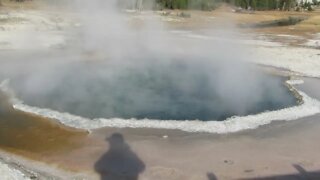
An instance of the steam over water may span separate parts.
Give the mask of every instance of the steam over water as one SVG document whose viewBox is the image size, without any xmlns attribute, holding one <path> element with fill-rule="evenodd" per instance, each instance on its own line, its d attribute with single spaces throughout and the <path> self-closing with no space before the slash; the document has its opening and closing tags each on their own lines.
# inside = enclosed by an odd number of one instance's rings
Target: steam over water
<svg viewBox="0 0 320 180">
<path fill-rule="evenodd" d="M 56 110 L 90 118 L 124 118 L 174 120 L 223 120 L 228 117 L 235 115 L 239 116 L 283 108 L 295 105 L 295 99 L 284 85 L 281 78 L 266 75 L 257 70 L 254 65 L 247 63 L 254 55 L 247 50 L 251 47 L 243 46 L 235 28 L 229 24 L 230 20 L 223 20 L 221 24 L 205 30 L 208 35 L 220 38 L 198 39 L 192 39 L 170 33 L 170 29 L 163 24 L 159 17 L 149 14 L 138 20 L 117 7 L 117 1 L 94 0 L 86 2 L 75 1 L 72 9 L 80 26 L 71 27 L 62 32 L 65 43 L 60 50 L 13 53 L 8 52 L 1 55 L 6 61 L 1 64 L 0 69 L 1 79 L 10 79 L 10 86 L 18 98 L 28 105 Z M 27 37 L 37 36 L 36 30 L 34 34 L 26 33 Z"/>
<path fill-rule="evenodd" d="M 12 79 L 11 83 L 17 94 L 18 98 L 24 100 L 26 104 L 44 108 L 48 108 L 62 112 L 67 112 L 89 118 L 123 118 L 176 120 L 222 120 L 234 115 L 244 115 L 253 114 L 269 110 L 281 109 L 295 104 L 295 99 L 283 84 L 283 79 L 276 77 L 259 73 L 259 76 L 263 77 L 263 81 L 249 81 L 245 79 L 225 89 L 225 85 L 221 85 L 219 74 L 224 73 L 215 65 L 203 60 L 185 60 L 163 61 L 152 60 L 150 64 L 139 60 L 136 65 L 125 65 L 114 62 L 76 62 L 54 67 L 50 70 L 46 69 L 49 79 L 41 79 L 41 72 L 33 72 L 33 76 L 38 78 L 32 82 L 38 82 L 37 87 L 42 86 L 35 91 L 33 87 L 29 87 L 30 76 L 17 76 Z M 241 97 L 238 93 L 244 89 L 249 91 Z M 54 82 L 49 80 L 54 77 Z"/>
</svg>

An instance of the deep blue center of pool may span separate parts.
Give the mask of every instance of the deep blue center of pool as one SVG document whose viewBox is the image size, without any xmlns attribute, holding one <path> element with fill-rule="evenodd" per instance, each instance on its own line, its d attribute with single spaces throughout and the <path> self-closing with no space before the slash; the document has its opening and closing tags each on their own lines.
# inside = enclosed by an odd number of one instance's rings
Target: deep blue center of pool
<svg viewBox="0 0 320 180">
<path fill-rule="evenodd" d="M 242 82 L 237 82 L 228 86 L 227 91 L 229 91 L 226 96 L 219 86 L 223 86 L 223 72 L 218 68 L 208 67 L 204 64 L 198 63 L 179 63 L 149 64 L 141 66 L 118 66 L 90 63 L 76 63 L 71 65 L 58 67 L 53 67 L 49 74 L 51 78 L 40 83 L 41 87 L 36 91 L 26 91 L 24 82 L 29 81 L 23 76 L 13 78 L 13 85 L 18 97 L 22 99 L 26 104 L 39 107 L 48 108 L 63 112 L 67 112 L 89 118 L 125 118 L 173 120 L 193 120 L 197 119 L 205 121 L 212 120 L 222 120 L 235 115 L 240 116 L 284 108 L 296 104 L 296 100 L 283 83 L 284 79 L 276 76 L 268 75 L 264 75 L 262 80 L 253 83 L 245 80 L 247 79 L 242 77 Z M 243 93 L 237 93 L 239 89 L 245 89 L 246 97 L 239 97 Z M 258 99 L 255 95 L 255 93 L 259 93 Z M 231 101 L 235 99 L 234 103 Z"/>
</svg>

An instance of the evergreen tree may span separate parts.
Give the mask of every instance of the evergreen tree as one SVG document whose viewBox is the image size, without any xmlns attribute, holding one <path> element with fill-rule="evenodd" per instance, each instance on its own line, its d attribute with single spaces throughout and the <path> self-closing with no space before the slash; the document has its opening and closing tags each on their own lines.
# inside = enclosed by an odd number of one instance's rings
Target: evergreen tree
<svg viewBox="0 0 320 180">
<path fill-rule="evenodd" d="M 318 4 L 317 0 L 312 0 L 313 4 L 313 5 L 317 5 Z"/>
<path fill-rule="evenodd" d="M 251 5 L 249 6 L 253 7 L 251 8 L 255 10 L 256 8 L 256 4 L 257 6 L 256 1 L 257 0 L 251 0 Z"/>
</svg>

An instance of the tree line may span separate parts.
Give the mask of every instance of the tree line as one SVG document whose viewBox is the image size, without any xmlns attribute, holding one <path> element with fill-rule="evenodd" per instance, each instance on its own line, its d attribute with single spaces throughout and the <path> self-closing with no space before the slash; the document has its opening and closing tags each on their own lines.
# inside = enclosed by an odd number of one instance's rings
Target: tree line
<svg viewBox="0 0 320 180">
<path fill-rule="evenodd" d="M 225 0 L 156 0 L 158 7 L 168 9 L 193 9 L 208 10 L 212 10 L 216 8 L 218 4 L 224 1 Z"/>
<path fill-rule="evenodd" d="M 235 6 L 240 7 L 244 9 L 259 10 L 290 10 L 298 7 L 306 9 L 311 7 L 311 5 L 315 5 L 320 4 L 320 0 L 313 0 L 312 3 L 305 0 L 155 0 L 155 3 L 149 3 L 154 0 L 136 0 L 140 6 L 146 7 L 144 4 L 153 4 L 153 9 L 191 9 L 208 10 L 212 10 L 219 6 L 222 2 L 231 4 Z"/>
<path fill-rule="evenodd" d="M 241 7 L 245 9 L 262 10 L 289 10 L 293 9 L 298 10 L 302 8 L 305 9 L 311 10 L 311 6 L 314 5 L 319 5 L 320 3 L 320 1 L 316 0 L 313 0 L 312 3 L 306 0 L 299 0 L 301 1 L 295 0 L 234 0 L 232 1 L 234 5 Z"/>
<path fill-rule="evenodd" d="M 119 6 L 124 8 L 135 9 L 155 9 L 159 10 L 164 9 L 188 9 L 209 10 L 213 10 L 217 7 L 223 2 L 245 9 L 254 10 L 289 10 L 294 9 L 298 10 L 303 8 L 310 10 L 312 5 L 320 5 L 320 0 L 312 0 L 312 3 L 305 0 L 118 0 Z M 13 1 L 22 2 L 26 0 L 11 0 Z M 1 0 L 0 1 L 0 7 L 1 5 Z"/>
<path fill-rule="evenodd" d="M 312 3 L 305 0 L 156 0 L 157 5 L 161 8 L 172 9 L 188 9 L 186 8 L 192 9 L 211 10 L 217 7 L 219 3 L 223 2 L 231 4 L 244 9 L 261 10 L 289 10 L 298 7 L 306 9 L 311 7 L 311 5 L 318 5 L 320 4 L 320 0 L 313 0 Z"/>
</svg>

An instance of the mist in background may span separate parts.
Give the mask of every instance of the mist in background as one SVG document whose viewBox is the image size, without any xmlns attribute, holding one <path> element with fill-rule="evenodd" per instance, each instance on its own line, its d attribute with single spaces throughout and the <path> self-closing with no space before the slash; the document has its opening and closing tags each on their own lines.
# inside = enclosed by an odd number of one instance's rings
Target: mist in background
<svg viewBox="0 0 320 180">
<path fill-rule="evenodd" d="M 221 120 L 234 115 L 244 115 L 291 106 L 295 104 L 295 98 L 288 93 L 288 89 L 283 84 L 282 79 L 261 73 L 254 65 L 247 62 L 249 58 L 247 48 L 242 45 L 232 24 L 224 22 L 219 30 L 207 30 L 211 34 L 222 38 L 214 40 L 184 38 L 171 33 L 158 17 L 151 14 L 138 21 L 132 21 L 129 16 L 116 0 L 107 1 L 99 0 L 91 1 L 74 1 L 70 4 L 80 25 L 66 30 L 66 44 L 62 50 L 22 52 L 18 53 L 5 52 L 1 54 L 1 59 L 5 59 L 0 69 L 2 79 L 10 78 L 10 85 L 16 96 L 30 105 L 47 108 L 91 118 L 109 118 L 113 117 L 190 120 L 196 119 L 205 120 Z"/>
</svg>

